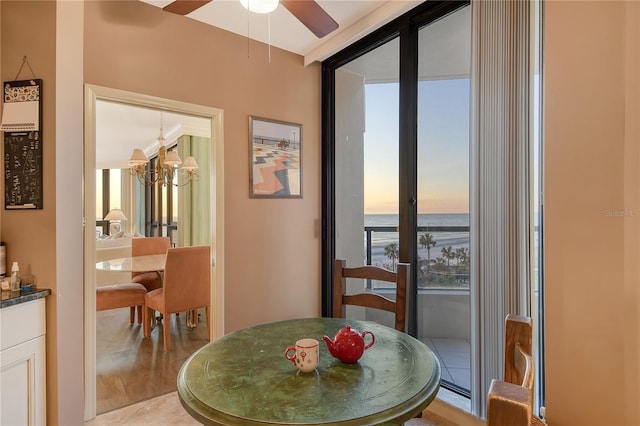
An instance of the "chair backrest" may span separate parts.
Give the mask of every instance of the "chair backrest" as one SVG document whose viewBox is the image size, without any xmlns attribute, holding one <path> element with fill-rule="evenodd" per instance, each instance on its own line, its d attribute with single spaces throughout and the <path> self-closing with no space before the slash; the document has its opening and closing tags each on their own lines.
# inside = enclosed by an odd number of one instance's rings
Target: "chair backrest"
<svg viewBox="0 0 640 426">
<path fill-rule="evenodd" d="M 132 256 L 137 256 L 159 254 L 164 254 L 170 246 L 170 241 L 169 237 L 146 237 L 144 238 L 133 238 L 131 241 L 131 252 Z"/>
<path fill-rule="evenodd" d="M 160 254 L 165 254 L 170 246 L 170 241 L 169 237 L 147 237 L 143 238 L 133 238 L 131 241 L 131 256 L 138 256 Z M 131 272 L 131 277 L 134 277 L 142 273 Z"/>
<path fill-rule="evenodd" d="M 345 305 L 353 305 L 384 310 L 395 314 L 395 329 L 404 332 L 406 327 L 406 292 L 410 265 L 405 263 L 398 263 L 396 273 L 376 266 L 362 266 L 350 268 L 346 268 L 346 261 L 341 259 L 334 259 L 333 286 L 333 317 L 345 317 L 346 312 Z M 362 293 L 349 295 L 345 294 L 346 286 L 346 278 L 354 278 L 393 282 L 396 286 L 396 296 L 395 301 L 374 293 Z"/>
<path fill-rule="evenodd" d="M 533 396 L 535 371 L 532 353 L 532 320 L 528 317 L 509 314 L 505 320 L 504 373 L 504 380 L 492 380 L 487 400 L 487 426 L 500 426 L 504 425 L 515 426 L 537 424 L 543 424 L 541 420 L 533 414 Z"/>
<path fill-rule="evenodd" d="M 209 305 L 210 297 L 211 255 L 211 250 L 209 246 L 193 246 L 189 247 L 168 248 L 165 266 L 163 284 L 163 290 L 165 302 L 165 309 L 169 312 L 181 312 L 195 309 Z"/>
<path fill-rule="evenodd" d="M 534 372 L 534 366 L 532 354 L 532 323 L 531 318 L 522 316 L 512 315 L 507 315 L 505 322 L 505 343 L 504 366 L 504 381 L 527 388 L 533 398 Z"/>
</svg>

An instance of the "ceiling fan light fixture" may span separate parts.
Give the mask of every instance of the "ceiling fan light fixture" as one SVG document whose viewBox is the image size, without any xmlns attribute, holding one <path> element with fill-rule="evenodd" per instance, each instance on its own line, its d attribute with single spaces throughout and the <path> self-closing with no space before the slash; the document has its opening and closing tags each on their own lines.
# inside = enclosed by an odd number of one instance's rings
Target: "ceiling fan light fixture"
<svg viewBox="0 0 640 426">
<path fill-rule="evenodd" d="M 240 0 L 240 2 L 244 8 L 252 12 L 257 13 L 263 13 L 261 14 L 269 13 L 275 10 L 279 4 L 279 0 Z"/>
</svg>

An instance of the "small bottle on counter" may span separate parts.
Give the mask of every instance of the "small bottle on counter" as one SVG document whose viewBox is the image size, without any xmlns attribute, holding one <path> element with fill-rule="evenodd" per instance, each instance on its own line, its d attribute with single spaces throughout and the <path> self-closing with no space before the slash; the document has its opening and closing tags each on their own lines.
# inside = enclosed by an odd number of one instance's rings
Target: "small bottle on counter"
<svg viewBox="0 0 640 426">
<path fill-rule="evenodd" d="M 20 289 L 20 284 L 21 280 L 20 277 L 19 266 L 17 261 L 14 261 L 12 265 L 11 272 L 11 291 L 19 291 Z"/>
</svg>

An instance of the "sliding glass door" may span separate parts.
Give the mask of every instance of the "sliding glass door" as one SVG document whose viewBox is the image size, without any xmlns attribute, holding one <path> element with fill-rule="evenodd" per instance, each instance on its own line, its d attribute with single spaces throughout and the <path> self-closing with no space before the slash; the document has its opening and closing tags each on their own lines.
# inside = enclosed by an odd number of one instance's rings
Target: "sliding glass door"
<svg viewBox="0 0 640 426">
<path fill-rule="evenodd" d="M 440 2 L 422 5 L 418 11 L 401 19 L 359 42 L 324 63 L 323 84 L 326 132 L 331 135 L 325 150 L 324 200 L 326 220 L 324 313 L 329 315 L 330 303 L 331 258 L 345 259 L 350 266 L 369 264 L 395 270 L 398 262 L 411 263 L 411 269 L 407 331 L 429 345 L 440 359 L 445 384 L 465 395 L 470 395 L 469 196 L 470 6 L 460 2 Z M 371 320 L 393 327 L 393 314 L 376 310 L 347 306 L 347 318 Z M 368 291 L 394 298 L 393 284 L 363 280 L 348 283 L 347 293 Z"/>
<path fill-rule="evenodd" d="M 346 259 L 349 265 L 372 264 L 394 269 L 399 261 L 411 264 L 407 306 L 407 332 L 427 344 L 440 359 L 443 387 L 455 392 L 448 401 L 483 417 L 490 380 L 501 376 L 504 339 L 504 318 L 507 313 L 533 316 L 542 333 L 541 298 L 543 287 L 538 280 L 540 259 L 529 255 L 542 240 L 540 215 L 531 209 L 531 191 L 539 191 L 531 183 L 530 162 L 538 169 L 529 130 L 539 126 L 532 114 L 532 92 L 539 92 L 529 62 L 535 36 L 529 29 L 532 8 L 530 2 L 488 2 L 427 1 L 323 62 L 323 315 L 332 315 L 332 259 Z M 346 289 L 350 292 L 373 292 L 394 296 L 394 287 L 364 280 Z M 355 307 L 346 316 L 392 325 L 391 316 Z M 544 368 L 542 348 L 534 345 L 539 351 L 538 368 Z"/>
</svg>

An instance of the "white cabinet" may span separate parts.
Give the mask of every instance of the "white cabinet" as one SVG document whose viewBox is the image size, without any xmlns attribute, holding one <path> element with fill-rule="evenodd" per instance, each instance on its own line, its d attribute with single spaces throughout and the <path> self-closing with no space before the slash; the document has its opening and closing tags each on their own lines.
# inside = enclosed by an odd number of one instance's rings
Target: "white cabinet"
<svg viewBox="0 0 640 426">
<path fill-rule="evenodd" d="M 45 340 L 46 319 L 45 314 L 45 299 L 41 298 L 0 309 L 0 425 L 44 425 L 46 421 L 45 356 L 46 351 Z"/>
</svg>

